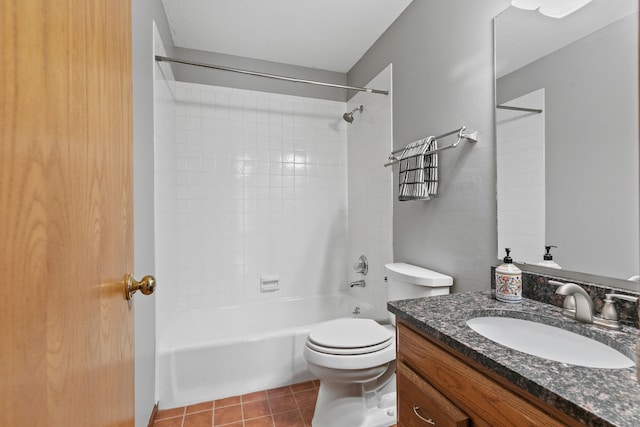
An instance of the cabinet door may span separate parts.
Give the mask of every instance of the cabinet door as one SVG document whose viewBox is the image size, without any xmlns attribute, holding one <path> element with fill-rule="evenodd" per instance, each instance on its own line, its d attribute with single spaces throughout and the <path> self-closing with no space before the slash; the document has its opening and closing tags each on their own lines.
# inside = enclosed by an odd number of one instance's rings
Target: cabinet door
<svg viewBox="0 0 640 427">
<path fill-rule="evenodd" d="M 399 363 L 396 371 L 398 386 L 398 425 L 405 427 L 441 426 L 462 427 L 469 425 L 469 418 L 458 408 L 435 389 L 426 381 L 415 373 L 403 363 Z"/>
</svg>

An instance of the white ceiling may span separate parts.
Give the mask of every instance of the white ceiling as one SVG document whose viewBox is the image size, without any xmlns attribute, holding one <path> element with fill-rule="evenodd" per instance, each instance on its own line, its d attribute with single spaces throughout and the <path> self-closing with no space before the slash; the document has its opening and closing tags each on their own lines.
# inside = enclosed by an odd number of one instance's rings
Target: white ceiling
<svg viewBox="0 0 640 427">
<path fill-rule="evenodd" d="M 347 73 L 413 0 L 162 0 L 174 42 L 176 46 L 340 72 Z"/>
</svg>

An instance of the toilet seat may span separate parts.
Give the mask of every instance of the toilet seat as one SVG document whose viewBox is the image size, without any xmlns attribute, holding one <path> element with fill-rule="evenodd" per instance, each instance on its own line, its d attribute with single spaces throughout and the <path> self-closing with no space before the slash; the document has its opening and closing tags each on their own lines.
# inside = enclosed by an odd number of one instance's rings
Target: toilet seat
<svg viewBox="0 0 640 427">
<path fill-rule="evenodd" d="M 310 332 L 307 342 L 307 347 L 313 350 L 323 353 L 333 355 L 344 355 L 346 356 L 368 354 L 380 351 L 392 345 L 394 341 L 394 336 L 390 331 L 371 319 L 338 319 L 326 322 L 320 325 Z"/>
<path fill-rule="evenodd" d="M 323 353 L 335 355 L 358 355 L 371 353 L 379 351 L 384 349 L 392 344 L 391 340 L 375 345 L 371 346 L 356 348 L 346 348 L 348 349 L 340 348 L 328 347 L 320 346 L 310 341 L 307 342 L 307 346 L 311 349 Z"/>
</svg>

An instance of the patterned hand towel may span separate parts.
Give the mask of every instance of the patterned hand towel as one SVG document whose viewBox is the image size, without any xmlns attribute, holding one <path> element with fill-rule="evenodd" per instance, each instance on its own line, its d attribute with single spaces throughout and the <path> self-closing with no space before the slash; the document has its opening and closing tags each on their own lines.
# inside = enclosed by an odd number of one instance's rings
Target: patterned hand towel
<svg viewBox="0 0 640 427">
<path fill-rule="evenodd" d="M 427 192 L 429 196 L 437 195 L 438 181 L 438 153 L 425 155 L 425 167 L 427 187 Z M 427 149 L 427 153 L 434 150 L 438 148 L 437 139 L 432 139 L 428 145 Z"/>
<path fill-rule="evenodd" d="M 427 185 L 427 177 L 429 169 L 424 169 L 432 162 L 426 158 L 431 156 L 425 156 L 424 153 L 428 151 L 428 147 L 432 145 L 435 140 L 433 136 L 424 140 L 415 142 L 410 144 L 405 148 L 400 157 L 399 178 L 399 193 L 398 197 L 399 201 L 414 200 L 429 200 L 429 189 Z"/>
</svg>

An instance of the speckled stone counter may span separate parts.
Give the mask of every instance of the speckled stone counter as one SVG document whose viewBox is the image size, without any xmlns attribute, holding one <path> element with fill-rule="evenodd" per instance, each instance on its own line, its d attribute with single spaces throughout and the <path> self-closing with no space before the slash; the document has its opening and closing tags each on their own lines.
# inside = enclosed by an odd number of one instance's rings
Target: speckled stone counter
<svg viewBox="0 0 640 427">
<path fill-rule="evenodd" d="M 634 360 L 639 330 L 627 326 L 620 332 L 606 330 L 602 328 L 577 322 L 560 315 L 560 308 L 525 298 L 521 303 L 503 303 L 495 300 L 490 291 L 473 292 L 389 302 L 388 310 L 426 335 L 477 362 L 514 384 L 587 425 L 598 426 L 640 426 L 640 385 L 637 380 L 635 367 L 622 369 L 604 369 L 580 367 L 533 356 L 502 346 L 480 335 L 467 326 L 466 320 L 479 316 L 496 315 L 537 321 L 579 333 L 605 343 L 616 349 Z"/>
</svg>

